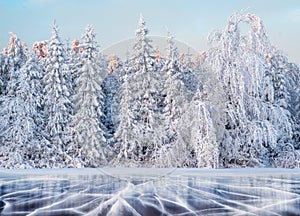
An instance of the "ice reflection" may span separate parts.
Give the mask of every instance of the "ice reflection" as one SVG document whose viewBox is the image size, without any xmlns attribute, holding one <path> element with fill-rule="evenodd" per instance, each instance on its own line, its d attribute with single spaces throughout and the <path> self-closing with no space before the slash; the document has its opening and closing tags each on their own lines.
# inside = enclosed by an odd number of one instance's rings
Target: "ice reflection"
<svg viewBox="0 0 300 216">
<path fill-rule="evenodd" d="M 72 169 L 68 170 L 0 170 L 1 193 L 0 191 L 0 215 L 137 215 L 269 215 L 300 215 L 300 175 L 299 170 L 271 169 L 210 170 L 188 169 L 169 170 L 163 169 Z"/>
</svg>

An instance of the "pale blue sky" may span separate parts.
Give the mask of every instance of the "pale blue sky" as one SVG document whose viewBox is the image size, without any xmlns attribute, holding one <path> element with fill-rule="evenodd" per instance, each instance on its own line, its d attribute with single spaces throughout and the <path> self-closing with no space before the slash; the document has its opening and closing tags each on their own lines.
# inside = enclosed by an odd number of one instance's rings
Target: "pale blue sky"
<svg viewBox="0 0 300 216">
<path fill-rule="evenodd" d="M 166 35 L 166 27 L 171 31 L 177 40 L 187 43 L 196 50 L 201 51 L 207 49 L 206 37 L 211 30 L 225 26 L 227 20 L 230 15 L 243 9 L 249 9 L 246 11 L 256 14 L 261 17 L 273 44 L 284 51 L 289 55 L 290 60 L 300 62 L 300 0 L 294 0 L 184 0 L 84 0 L 0 0 L 0 47 L 4 47 L 7 43 L 9 37 L 8 32 L 14 32 L 24 41 L 30 46 L 35 41 L 49 39 L 51 35 L 51 31 L 50 27 L 54 17 L 56 19 L 61 31 L 62 38 L 80 38 L 87 24 L 91 24 L 94 28 L 97 35 L 97 39 L 102 49 L 109 47 L 115 43 L 122 40 L 133 37 L 138 21 L 141 12 L 145 19 L 151 35 Z"/>
</svg>

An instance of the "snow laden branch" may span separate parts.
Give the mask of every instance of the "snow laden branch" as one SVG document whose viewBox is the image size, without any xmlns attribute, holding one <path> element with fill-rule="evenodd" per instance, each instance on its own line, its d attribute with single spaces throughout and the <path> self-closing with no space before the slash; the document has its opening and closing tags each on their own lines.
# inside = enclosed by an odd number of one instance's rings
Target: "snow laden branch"
<svg viewBox="0 0 300 216">
<path fill-rule="evenodd" d="M 279 160 L 285 160 L 285 158 L 280 158 L 276 152 L 279 146 L 292 146 L 293 126 L 294 122 L 286 105 L 289 101 L 288 93 L 286 89 L 286 82 L 287 78 L 283 73 L 283 69 L 286 65 L 277 51 L 269 42 L 263 25 L 259 18 L 253 14 L 240 15 L 238 14 L 231 17 L 225 28 L 210 35 L 209 40 L 212 46 L 208 53 L 207 64 L 210 65 L 210 70 L 214 71 L 217 75 L 218 79 L 222 84 L 226 96 L 225 107 L 226 116 L 225 125 L 225 132 L 224 137 L 220 144 L 220 165 L 225 167 L 248 166 L 277 166 Z M 248 34 L 242 36 L 239 26 L 242 23 L 248 24 L 249 30 Z"/>
</svg>

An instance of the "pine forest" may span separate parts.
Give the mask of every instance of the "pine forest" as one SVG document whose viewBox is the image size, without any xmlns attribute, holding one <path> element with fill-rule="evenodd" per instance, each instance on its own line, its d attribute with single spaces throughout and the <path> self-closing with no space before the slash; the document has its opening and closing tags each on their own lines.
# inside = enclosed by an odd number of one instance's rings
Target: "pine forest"
<svg viewBox="0 0 300 216">
<path fill-rule="evenodd" d="M 92 26 L 87 26 L 80 40 L 75 40 L 70 44 L 63 44 L 57 24 L 53 22 L 51 36 L 47 40 L 34 43 L 29 50 L 16 34 L 10 33 L 9 42 L 0 55 L 0 167 L 5 168 L 124 167 L 146 167 L 215 168 L 270 167 L 295 168 L 300 166 L 300 72 L 299 65 L 289 62 L 286 54 L 270 42 L 261 18 L 252 14 L 233 14 L 223 28 L 211 32 L 207 38 L 209 49 L 192 58 L 188 53 L 180 53 L 171 32 L 166 32 L 166 54 L 162 55 L 154 48 L 144 18 L 140 17 L 135 35 L 135 43 L 126 59 L 122 60 L 117 56 L 106 56 L 101 52 Z"/>
</svg>

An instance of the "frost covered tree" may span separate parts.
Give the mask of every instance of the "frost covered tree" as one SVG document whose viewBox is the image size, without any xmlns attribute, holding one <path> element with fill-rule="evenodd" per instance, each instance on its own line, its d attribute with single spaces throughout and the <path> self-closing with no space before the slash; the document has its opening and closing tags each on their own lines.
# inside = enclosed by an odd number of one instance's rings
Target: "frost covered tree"
<svg viewBox="0 0 300 216">
<path fill-rule="evenodd" d="M 84 35 L 83 34 L 82 55 L 82 67 L 78 69 L 78 76 L 75 82 L 75 95 L 73 96 L 74 106 L 74 115 L 72 119 L 72 126 L 73 140 L 68 147 L 68 152 L 73 158 L 81 160 L 85 166 L 97 166 L 106 164 L 109 151 L 105 136 L 105 131 L 104 131 L 100 121 L 100 117 L 103 116 L 103 93 L 100 84 L 102 80 L 99 71 L 102 69 L 97 65 L 98 51 L 98 47 L 95 40 L 95 35 L 92 27 L 88 26 Z"/>
<path fill-rule="evenodd" d="M 118 124 L 115 134 L 115 139 L 119 141 L 115 147 L 119 150 L 118 155 L 118 159 L 127 159 L 129 164 L 134 162 L 146 165 L 149 165 L 148 161 L 152 160 L 153 153 L 160 147 L 162 126 L 158 104 L 159 101 L 158 96 L 158 80 L 157 73 L 151 72 L 153 73 L 147 72 L 148 73 L 125 75 L 124 82 L 121 87 L 118 97 L 121 98 L 120 103 L 120 110 L 118 116 Z M 126 137 L 126 142 L 122 141 Z"/>
<path fill-rule="evenodd" d="M 22 46 L 21 42 L 16 35 L 11 33 L 10 41 L 4 55 L 2 59 L 4 64 L 1 67 L 2 77 L 2 82 L 1 109 L 1 119 L 2 121 L 0 130 L 2 143 L 1 148 L 1 156 L 4 157 L 4 162 L 6 159 L 6 164 L 2 164 L 2 166 L 9 167 L 22 166 L 22 159 L 21 155 L 22 151 L 22 139 L 26 139 L 26 133 L 23 133 L 22 128 L 25 122 L 20 122 L 24 118 L 26 110 L 24 110 L 22 99 L 20 97 L 20 92 L 24 89 L 20 86 L 23 85 L 20 71 L 21 67 L 25 64 L 27 56 L 25 55 L 25 51 Z M 15 156 L 11 155 L 13 149 L 16 149 L 17 152 Z"/>
<path fill-rule="evenodd" d="M 23 80 L 20 76 L 11 81 L 15 86 L 15 95 L 3 95 L 1 98 L 1 123 L 0 127 L 1 141 L 0 155 L 1 159 L 1 167 L 11 168 L 16 167 L 20 167 L 24 166 L 24 156 L 23 154 L 26 150 L 26 146 L 29 145 L 29 138 L 35 130 L 31 126 L 34 120 L 33 118 L 27 118 L 27 112 L 30 112 L 30 109 L 24 101 L 24 97 L 26 97 L 24 90 L 28 86 L 24 87 L 21 85 L 24 85 Z"/>
<path fill-rule="evenodd" d="M 148 33 L 148 29 L 146 28 L 146 24 L 142 15 L 140 15 L 139 23 L 139 27 L 136 31 L 135 36 L 136 34 L 136 38 L 135 43 L 133 47 L 133 54 L 129 60 L 128 64 L 127 65 L 127 71 L 130 73 L 142 73 L 147 72 L 154 71 L 155 60 L 155 56 L 152 54 L 156 52 L 155 51 L 152 46 L 151 43 L 152 41 L 147 37 Z"/>
<path fill-rule="evenodd" d="M 45 129 L 47 138 L 50 142 L 56 149 L 57 154 L 61 164 L 65 163 L 66 158 L 65 151 L 66 146 L 70 139 L 70 117 L 72 113 L 72 105 L 70 99 L 72 90 L 72 86 L 70 78 L 70 71 L 66 62 L 65 55 L 65 51 L 62 43 L 60 38 L 58 34 L 58 28 L 54 20 L 52 28 L 52 36 L 48 43 L 47 55 L 44 60 L 45 64 L 44 67 L 45 73 L 43 78 L 44 88 L 44 100 L 43 104 L 45 113 Z"/>
<path fill-rule="evenodd" d="M 219 165 L 219 147 L 218 143 L 215 129 L 213 119 L 210 112 L 210 106 L 204 102 L 199 89 L 198 89 L 190 105 L 187 115 L 190 115 L 190 124 L 186 126 L 188 126 L 191 134 L 190 141 L 190 146 L 191 154 L 190 158 L 185 162 L 188 164 L 194 164 L 198 167 L 217 168 Z"/>
<path fill-rule="evenodd" d="M 158 107 L 158 103 L 160 102 L 160 81 L 161 77 L 160 73 L 156 73 L 153 68 L 154 62 L 153 56 L 150 55 L 153 53 L 152 47 L 149 40 L 146 36 L 148 32 L 143 18 L 141 15 L 139 23 L 139 27 L 136 33 L 136 42 L 133 48 L 133 53 L 128 65 L 127 70 L 126 82 L 123 83 L 119 94 L 122 97 L 121 106 L 125 104 L 125 100 L 128 104 L 125 108 L 121 107 L 118 117 L 118 127 L 115 134 L 116 140 L 120 140 L 126 137 L 127 141 L 125 142 L 120 141 L 116 147 L 119 150 L 118 155 L 119 160 L 125 159 L 130 161 L 127 163 L 136 162 L 147 165 L 152 158 L 153 154 L 160 146 L 160 115 Z M 130 137 L 122 132 L 122 128 L 128 128 L 130 126 Z M 131 115 L 127 115 L 129 111 Z"/>
<path fill-rule="evenodd" d="M 218 123 L 213 115 L 214 115 L 216 111 L 213 103 L 204 98 L 203 92 L 198 89 L 192 100 L 188 103 L 180 105 L 181 109 L 184 110 L 178 120 L 178 123 L 176 127 L 176 140 L 168 144 L 163 144 L 161 148 L 157 151 L 162 156 L 157 159 L 157 167 L 198 167 L 215 168 L 219 167 L 219 146 L 218 133 L 215 129 L 220 129 L 215 125 Z"/>
<path fill-rule="evenodd" d="M 167 45 L 166 52 L 167 52 L 163 68 L 162 67 L 162 71 L 164 71 L 173 76 L 174 75 L 179 76 L 179 78 L 180 78 L 183 68 L 182 63 L 180 60 L 180 58 L 179 53 L 174 41 L 174 37 L 168 30 L 167 37 Z"/>
<path fill-rule="evenodd" d="M 184 85 L 185 84 L 181 81 L 182 75 L 182 70 L 177 49 L 174 43 L 172 35 L 169 32 L 168 37 L 168 47 L 167 51 L 166 62 L 163 69 L 167 74 L 167 78 L 165 82 L 163 91 L 165 96 L 164 99 L 164 105 L 163 114 L 166 127 L 165 130 L 168 134 L 167 136 L 169 140 L 175 140 L 176 134 L 176 128 L 178 124 L 178 121 L 181 116 L 183 112 L 182 108 L 186 102 L 186 96 L 187 90 Z"/>
<path fill-rule="evenodd" d="M 268 56 L 267 60 L 269 68 L 272 73 L 273 77 L 274 99 L 274 103 L 277 109 L 283 114 L 287 116 L 293 132 L 292 139 L 288 136 L 283 135 L 278 139 L 278 143 L 277 147 L 273 150 L 271 155 L 274 162 L 273 166 L 277 167 L 294 168 L 300 166 L 300 146 L 299 144 L 300 130 L 298 114 L 299 105 L 299 96 L 298 92 L 299 80 L 298 76 L 299 70 L 298 66 L 294 64 L 288 63 L 287 58 L 280 52 L 274 49 L 274 52 Z"/>
<path fill-rule="evenodd" d="M 10 38 L 8 46 L 6 50 L 6 54 L 5 63 L 8 63 L 8 65 L 5 64 L 2 66 L 4 74 L 4 85 L 6 85 L 6 89 L 4 93 L 14 95 L 16 86 L 12 85 L 12 84 L 16 82 L 14 79 L 18 79 L 18 72 L 20 69 L 25 63 L 27 58 L 26 51 L 23 46 L 22 43 L 16 34 L 10 33 Z"/>
<path fill-rule="evenodd" d="M 24 78 L 23 82 L 24 94 L 25 95 L 19 94 L 24 97 L 24 104 L 28 107 L 26 116 L 29 120 L 32 133 L 29 142 L 26 147 L 25 158 L 26 161 L 29 161 L 29 165 L 32 167 L 47 167 L 58 166 L 56 163 L 55 153 L 56 149 L 51 146 L 49 142 L 46 138 L 46 134 L 44 132 L 45 120 L 44 116 L 43 101 L 43 88 L 42 81 L 44 72 L 38 61 L 37 57 L 35 53 L 29 57 L 25 65 L 21 69 L 21 73 Z"/>
<path fill-rule="evenodd" d="M 24 125 L 26 126 L 26 122 L 22 122 L 27 110 L 25 110 L 23 106 L 24 104 L 20 98 L 16 96 L 16 91 L 18 90 L 18 86 L 20 86 L 20 72 L 16 71 L 15 73 L 19 73 L 17 77 L 10 81 L 11 86 L 13 83 L 16 87 L 14 89 L 15 91 L 13 95 L 1 95 L 1 122 L 0 126 L 1 142 L 0 154 L 1 160 L 1 167 L 7 167 L 5 168 L 14 167 L 18 167 L 23 165 L 22 153 L 24 150 L 24 144 L 23 144 L 26 139 L 27 135 L 23 129 Z"/>
<path fill-rule="evenodd" d="M 269 68 L 270 66 L 270 71 L 273 76 L 274 96 L 274 102 L 281 107 L 285 109 L 289 108 L 288 107 L 288 103 L 291 101 L 290 100 L 287 89 L 287 85 L 286 81 L 287 77 L 285 73 L 285 69 L 288 62 L 287 63 L 287 58 L 282 54 L 278 53 L 276 50 L 274 54 L 273 52 L 268 60 Z"/>
<path fill-rule="evenodd" d="M 289 110 L 294 121 L 293 129 L 294 131 L 293 137 L 294 145 L 296 149 L 300 149 L 300 70 L 299 65 L 298 65 L 294 63 L 288 63 L 285 70 L 286 72 L 287 81 L 286 84 L 289 96 L 290 96 L 290 100 L 288 104 L 288 110 Z"/>
<path fill-rule="evenodd" d="M 176 45 L 175 45 L 172 34 L 168 33 L 167 44 L 167 55 L 165 59 L 165 63 L 161 73 L 167 76 L 159 81 L 164 83 L 162 93 L 161 92 L 162 97 L 161 120 L 163 129 L 161 133 L 161 146 L 156 154 L 158 166 L 177 166 L 177 164 L 172 164 L 173 159 L 178 156 L 177 148 L 176 145 L 182 145 L 179 140 L 178 133 L 179 128 L 180 120 L 185 110 L 187 101 L 187 90 L 184 84 L 181 79 L 182 77 L 182 70 Z"/>
<path fill-rule="evenodd" d="M 73 84 L 72 89 L 73 90 L 72 95 L 74 95 L 76 86 L 76 84 L 75 82 L 80 73 L 80 69 L 82 68 L 83 64 L 82 58 L 82 54 L 83 48 L 81 43 L 79 40 L 75 39 L 76 40 L 73 40 L 71 44 L 71 48 L 69 48 L 69 52 L 67 57 L 67 61 L 69 66 L 71 83 Z"/>
<path fill-rule="evenodd" d="M 263 88 L 271 100 L 267 100 L 272 102 L 272 112 L 269 119 L 274 126 L 277 132 L 277 144 L 276 148 L 271 150 L 271 154 L 270 163 L 274 160 L 275 164 L 270 164 L 274 166 L 283 166 L 280 164 L 290 164 L 289 157 L 284 157 L 280 152 L 285 152 L 287 148 L 291 150 L 286 154 L 299 155 L 295 150 L 299 148 L 296 139 L 297 135 L 297 122 L 295 125 L 295 120 L 291 115 L 292 110 L 288 107 L 291 102 L 290 91 L 287 89 L 290 81 L 288 75 L 289 66 L 287 58 L 281 51 L 271 45 L 269 41 L 261 20 L 257 16 L 251 15 L 246 16 L 246 20 L 250 23 L 254 33 L 252 33 L 250 42 L 256 41 L 257 46 L 254 46 L 259 54 L 265 61 L 266 66 L 264 66 L 267 75 L 265 81 L 267 88 Z M 278 115 L 279 112 L 282 115 Z M 299 160 L 299 156 L 296 160 Z"/>
<path fill-rule="evenodd" d="M 300 102 L 299 104 L 300 98 L 300 84 L 299 86 L 300 80 L 300 66 L 294 63 L 288 63 L 287 68 L 286 66 L 287 84 L 287 89 L 291 98 L 290 97 L 289 105 L 289 109 L 292 115 L 293 117 L 294 115 L 295 120 L 298 121 L 300 120 Z"/>
<path fill-rule="evenodd" d="M 48 141 L 43 134 L 44 119 L 41 105 L 42 99 L 42 87 L 41 83 L 42 75 L 42 70 L 36 58 L 32 57 L 27 60 L 27 61 L 18 72 L 18 79 L 14 79 L 12 85 L 16 87 L 15 95 L 7 95 L 2 97 L 1 110 L 1 119 L 2 123 L 0 129 L 2 137 L 1 156 L 5 163 L 0 165 L 8 168 L 27 167 L 52 167 L 58 158 L 52 157 L 55 153 L 56 148 L 51 148 Z"/>
<path fill-rule="evenodd" d="M 24 45 L 17 36 L 16 34 L 12 33 L 10 33 L 10 38 L 6 53 L 11 59 L 11 68 L 15 69 L 16 70 L 20 69 L 25 63 L 27 58 L 26 49 L 26 48 Z"/>
<path fill-rule="evenodd" d="M 225 108 L 226 114 L 225 127 L 225 131 L 220 150 L 221 154 L 220 159 L 221 164 L 226 167 L 237 166 L 269 166 L 272 162 L 272 158 L 270 158 L 270 154 L 283 136 L 285 140 L 290 140 L 292 132 L 291 122 L 286 112 L 281 109 L 275 104 L 271 103 L 275 99 L 272 99 L 272 80 L 266 78 L 267 64 L 265 58 L 266 54 L 270 52 L 271 46 L 267 40 L 264 28 L 259 18 L 254 15 L 247 14 L 245 15 L 234 15 L 230 18 L 227 26 L 223 30 L 217 31 L 211 34 L 209 39 L 212 46 L 208 53 L 208 61 L 212 71 L 216 71 L 218 78 L 223 85 L 225 96 Z M 247 36 L 242 36 L 239 27 L 239 23 L 246 23 L 250 29 Z M 267 85 L 268 89 L 264 89 Z"/>
<path fill-rule="evenodd" d="M 118 95 L 120 103 L 118 109 L 119 109 L 118 118 L 118 125 L 116 131 L 114 135 L 115 142 L 114 143 L 114 150 L 118 153 L 117 158 L 113 161 L 116 165 L 120 164 L 121 160 L 130 160 L 133 156 L 136 149 L 135 141 L 133 138 L 139 136 L 139 132 L 135 126 L 134 114 L 132 108 L 132 103 L 134 99 L 132 93 L 131 95 L 131 90 L 132 86 L 128 80 L 128 75 L 125 74 L 124 76 L 122 85 L 120 90 L 120 94 Z"/>
</svg>

